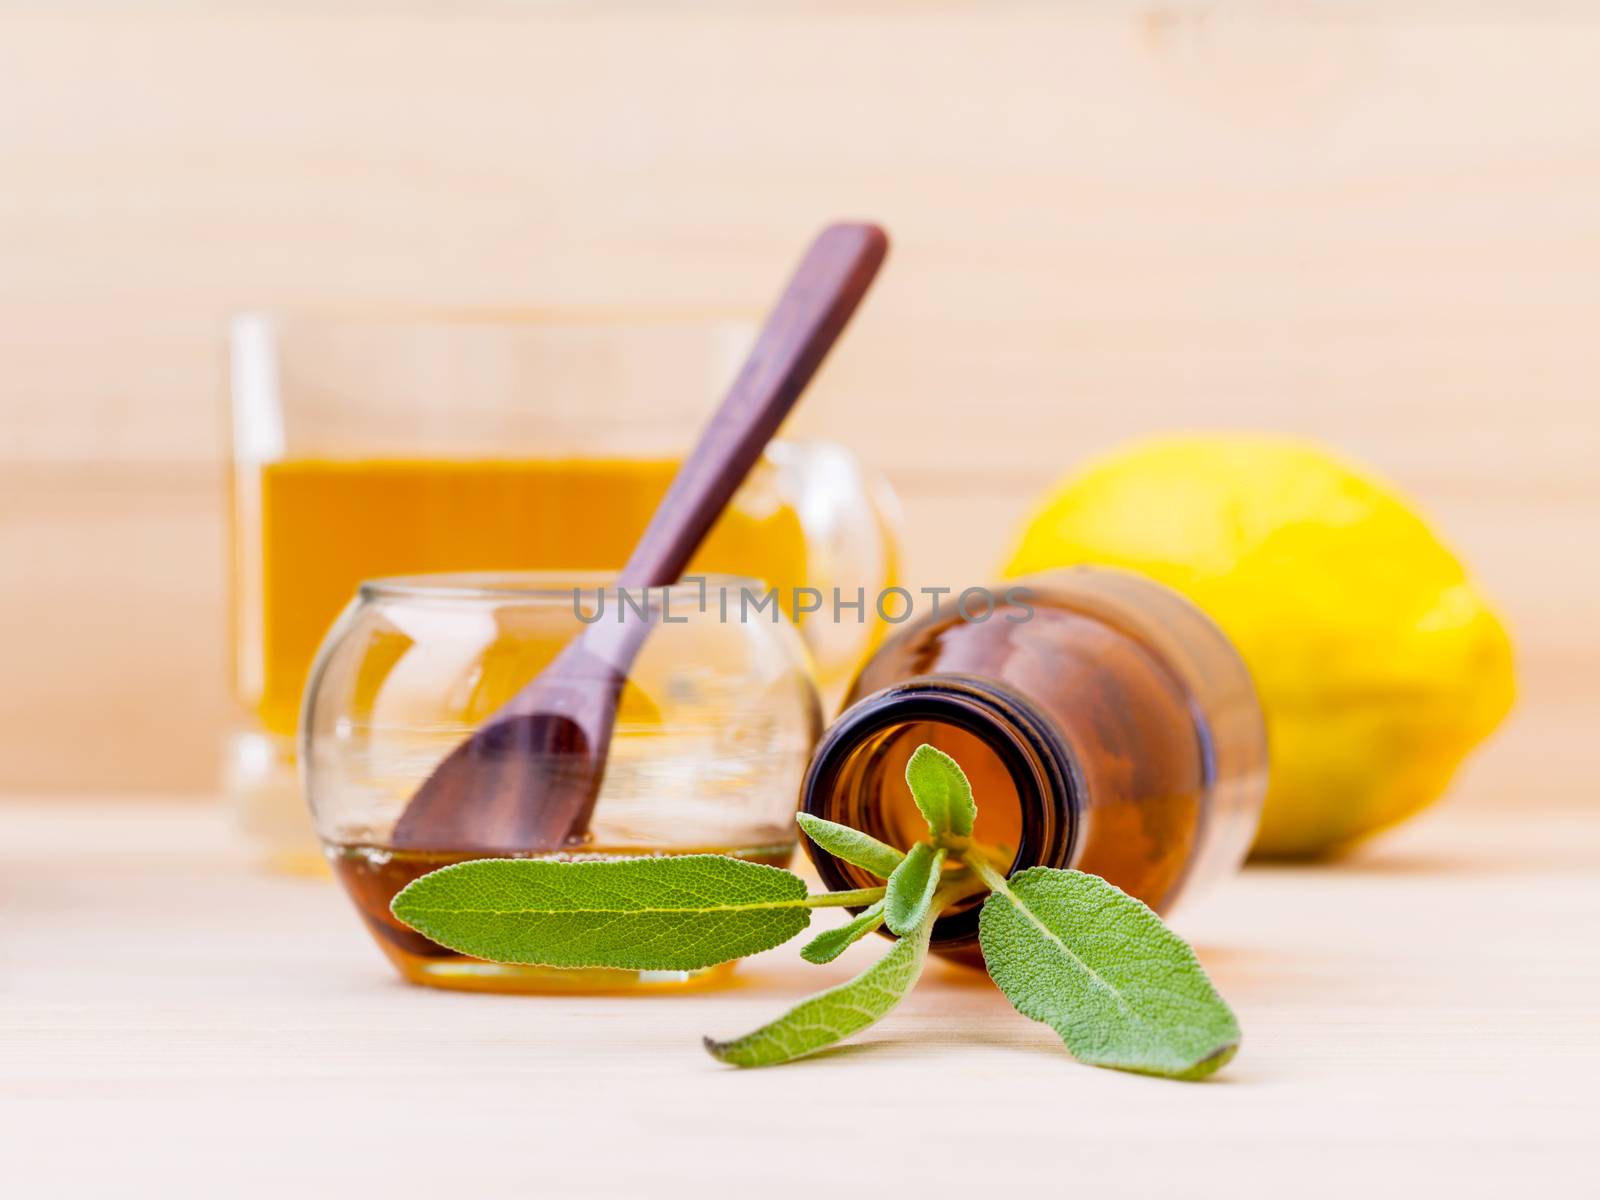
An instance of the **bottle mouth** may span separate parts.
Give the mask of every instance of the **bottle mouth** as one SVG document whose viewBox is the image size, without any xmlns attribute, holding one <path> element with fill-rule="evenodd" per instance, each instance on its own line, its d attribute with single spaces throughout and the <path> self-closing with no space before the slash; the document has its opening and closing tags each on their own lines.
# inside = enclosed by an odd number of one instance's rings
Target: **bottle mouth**
<svg viewBox="0 0 1600 1200">
<path fill-rule="evenodd" d="M 903 780 L 904 761 L 925 740 L 950 753 L 970 776 L 978 809 L 977 840 L 1006 844 L 1012 851 L 1007 874 L 1032 866 L 1070 867 L 1077 850 L 1084 783 L 1079 765 L 1054 729 L 1027 701 L 985 679 L 949 674 L 917 677 L 860 699 L 842 714 L 819 744 L 802 786 L 802 811 L 853 826 L 902 849 L 926 833 Z M 934 925 L 933 941 L 940 950 L 976 949 L 981 896 L 952 907 Z M 825 885 L 833 891 L 872 886 L 880 882 L 805 840 L 807 851 Z"/>
</svg>

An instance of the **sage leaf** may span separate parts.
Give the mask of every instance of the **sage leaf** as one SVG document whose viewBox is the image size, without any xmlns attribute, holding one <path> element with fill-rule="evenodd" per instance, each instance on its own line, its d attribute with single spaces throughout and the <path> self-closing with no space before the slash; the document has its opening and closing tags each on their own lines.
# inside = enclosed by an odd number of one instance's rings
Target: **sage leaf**
<svg viewBox="0 0 1600 1200">
<path fill-rule="evenodd" d="M 885 900 L 885 922 L 891 931 L 902 937 L 910 934 L 922 923 L 932 904 L 935 891 L 940 881 L 942 865 L 946 854 L 944 848 L 936 849 L 931 843 L 921 842 L 914 846 L 889 878 Z"/>
<path fill-rule="evenodd" d="M 834 960 L 847 948 L 863 937 L 875 931 L 884 923 L 884 900 L 879 900 L 864 910 L 849 922 L 842 926 L 822 932 L 803 947 L 801 953 L 802 959 L 815 964 L 823 964 Z"/>
<path fill-rule="evenodd" d="M 802 1002 L 780 1018 L 741 1038 L 720 1042 L 706 1037 L 704 1046 L 718 1060 L 742 1067 L 770 1066 L 791 1061 L 841 1041 L 870 1026 L 893 1009 L 915 984 L 925 964 L 935 914 L 931 911 L 911 936 L 899 939 L 884 956 L 853 979 Z"/>
<path fill-rule="evenodd" d="M 904 857 L 900 851 L 859 830 L 801 812 L 796 819 L 805 834 L 821 849 L 880 878 L 889 879 Z"/>
<path fill-rule="evenodd" d="M 519 859 L 476 860 L 450 866 L 416 879 L 395 897 L 390 908 L 398 919 L 448 949 L 497 962 L 573 967 L 608 967 L 643 970 L 696 970 L 781 945 L 807 926 L 810 920 L 805 883 L 786 870 L 713 854 L 577 862 Z"/>
<path fill-rule="evenodd" d="M 959 765 L 948 755 L 929 744 L 921 744 L 912 754 L 906 768 L 906 779 L 915 802 L 936 837 L 947 833 L 963 837 L 972 836 L 976 810 L 970 783 Z"/>
<path fill-rule="evenodd" d="M 1075 1057 L 1090 1064 L 1182 1079 L 1199 1079 L 1231 1060 L 1241 1039 L 1238 1023 L 1186 943 L 1170 931 L 1146 905 L 1098 877 L 1074 870 L 1031 868 L 1003 881 L 997 877 L 980 913 L 980 943 L 990 975 L 1018 1011 L 1055 1029 Z"/>
</svg>

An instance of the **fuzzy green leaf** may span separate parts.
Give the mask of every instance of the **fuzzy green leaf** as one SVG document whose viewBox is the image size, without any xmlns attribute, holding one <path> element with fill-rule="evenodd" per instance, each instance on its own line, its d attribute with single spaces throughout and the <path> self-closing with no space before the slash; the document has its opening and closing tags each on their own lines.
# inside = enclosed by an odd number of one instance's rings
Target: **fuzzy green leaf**
<svg viewBox="0 0 1600 1200">
<path fill-rule="evenodd" d="M 880 878 L 888 879 L 905 857 L 900 851 L 859 830 L 801 812 L 796 819 L 805 834 L 821 849 Z"/>
<path fill-rule="evenodd" d="M 417 879 L 396 896 L 390 907 L 397 918 L 444 947 L 495 962 L 650 970 L 695 970 L 779 946 L 806 927 L 810 918 L 804 881 L 787 871 L 720 855 L 701 854 L 580 862 L 516 859 L 480 860 L 452 865 Z"/>
<path fill-rule="evenodd" d="M 879 900 L 866 909 L 845 925 L 820 933 L 801 950 L 802 959 L 819 965 L 832 961 L 851 945 L 865 936 L 876 931 L 884 922 L 884 900 Z"/>
<path fill-rule="evenodd" d="M 948 755 L 927 744 L 922 744 L 912 753 L 906 769 L 906 779 L 918 808 L 925 817 L 934 836 L 948 833 L 964 837 L 972 835 L 976 809 L 970 783 L 958 764 Z"/>
<path fill-rule="evenodd" d="M 1146 905 L 1098 877 L 1078 871 L 1032 868 L 996 884 L 980 913 L 980 942 L 990 975 L 1020 1013 L 1054 1027 L 1076 1058 L 1096 1065 L 1177 1078 L 1196 1079 L 1212 1073 L 1234 1056 L 1240 1039 L 1239 1024 L 1186 943 L 1172 933 Z"/>
<path fill-rule="evenodd" d="M 885 922 L 891 931 L 902 937 L 908 935 L 920 925 L 928 912 L 941 877 L 941 869 L 946 853 L 944 849 L 936 849 L 929 842 L 916 844 L 889 878 L 885 900 Z"/>
<path fill-rule="evenodd" d="M 705 1038 L 706 1049 L 719 1060 L 742 1067 L 769 1066 L 791 1061 L 846 1039 L 881 1019 L 907 994 L 920 975 L 926 959 L 934 916 L 931 912 L 911 937 L 900 938 L 882 958 L 851 980 L 808 999 L 768 1025 L 735 1040 L 723 1042 Z"/>
</svg>

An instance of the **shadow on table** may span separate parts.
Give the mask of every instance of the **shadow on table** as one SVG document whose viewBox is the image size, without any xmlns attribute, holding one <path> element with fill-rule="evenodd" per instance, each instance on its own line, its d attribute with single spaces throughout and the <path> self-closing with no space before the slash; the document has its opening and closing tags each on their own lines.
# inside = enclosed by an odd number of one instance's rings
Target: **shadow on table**
<svg viewBox="0 0 1600 1200">
<path fill-rule="evenodd" d="M 937 1038 L 898 1036 L 884 1036 L 836 1045 L 785 1065 L 782 1070 L 791 1071 L 810 1065 L 860 1059 L 864 1066 L 870 1058 L 925 1058 L 931 1062 L 949 1051 L 951 1044 L 976 1045 L 998 1051 L 1015 1052 L 1044 1068 L 1053 1060 L 1064 1070 L 1101 1072 L 1142 1085 L 1169 1088 L 1175 1086 L 1239 1086 L 1270 1081 L 1271 1076 L 1236 1060 L 1205 1080 L 1176 1084 L 1171 1080 L 1135 1072 L 1112 1071 L 1089 1066 L 1074 1059 L 1051 1029 L 1010 1012 L 1010 1020 L 1004 1024 L 975 1022 L 957 1034 L 944 1034 Z"/>
<path fill-rule="evenodd" d="M 1371 849 L 1359 848 L 1344 855 L 1304 861 L 1270 860 L 1249 863 L 1245 868 L 1245 874 L 1275 873 L 1287 878 L 1302 876 L 1309 881 L 1335 876 L 1346 877 L 1454 877 L 1492 873 L 1506 867 L 1505 861 L 1486 855 L 1407 847 L 1392 850 L 1376 847 Z"/>
</svg>

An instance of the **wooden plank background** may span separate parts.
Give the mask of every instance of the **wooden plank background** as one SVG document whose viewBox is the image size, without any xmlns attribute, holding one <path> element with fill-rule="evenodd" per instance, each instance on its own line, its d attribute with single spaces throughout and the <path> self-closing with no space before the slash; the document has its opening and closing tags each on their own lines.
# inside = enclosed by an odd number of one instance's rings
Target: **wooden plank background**
<svg viewBox="0 0 1600 1200">
<path fill-rule="evenodd" d="M 913 583 L 985 579 L 1033 493 L 1081 458 L 1127 437 L 1174 427 L 1266 427 L 1318 437 L 1390 474 L 1437 520 L 1509 613 L 1521 651 L 1524 702 L 1511 730 L 1470 772 L 1467 803 L 1592 804 L 1553 779 L 1594 778 L 1600 582 L 1600 424 L 1593 415 L 1600 358 L 1600 27 L 1579 7 L 1166 3 L 1075 6 L 995 5 L 362 4 L 330 15 L 306 4 L 0 6 L 0 671 L 0 788 L 205 791 L 231 711 L 225 677 L 223 322 L 238 307 L 384 303 L 491 305 L 764 303 L 813 227 L 836 214 L 880 218 L 897 237 L 891 269 L 807 404 L 806 425 L 851 444 L 901 491 Z"/>
</svg>

